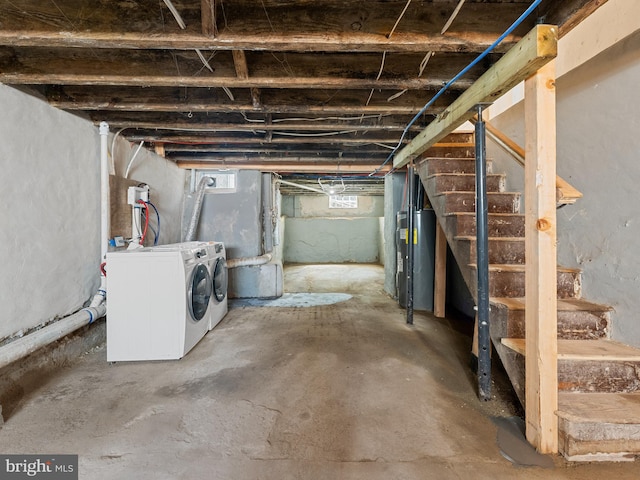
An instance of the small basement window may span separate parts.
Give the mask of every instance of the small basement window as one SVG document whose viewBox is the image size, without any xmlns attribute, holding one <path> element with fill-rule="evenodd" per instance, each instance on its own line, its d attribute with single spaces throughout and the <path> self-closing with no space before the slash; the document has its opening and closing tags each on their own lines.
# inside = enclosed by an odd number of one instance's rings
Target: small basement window
<svg viewBox="0 0 640 480">
<path fill-rule="evenodd" d="M 214 185 L 205 189 L 206 193 L 232 193 L 236 192 L 237 186 L 237 170 L 227 170 L 223 171 L 217 170 L 198 170 L 197 172 L 195 185 L 197 186 L 202 178 L 205 176 L 213 178 L 214 182 Z"/>
<path fill-rule="evenodd" d="M 341 195 L 329 195 L 329 208 L 340 209 L 354 209 L 358 208 L 358 197 L 353 195 L 349 196 Z"/>
</svg>

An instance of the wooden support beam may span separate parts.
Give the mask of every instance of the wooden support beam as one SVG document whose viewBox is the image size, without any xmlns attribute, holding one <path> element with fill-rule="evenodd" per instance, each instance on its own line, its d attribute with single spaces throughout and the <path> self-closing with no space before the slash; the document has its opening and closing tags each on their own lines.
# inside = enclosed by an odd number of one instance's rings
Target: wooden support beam
<svg viewBox="0 0 640 480">
<path fill-rule="evenodd" d="M 233 50 L 232 52 L 234 63 L 235 68 L 238 78 L 243 79 L 249 79 L 249 73 L 247 61 L 245 52 L 241 50 Z M 260 90 L 255 87 L 251 87 L 250 91 L 252 102 L 253 109 L 257 109 L 261 107 L 260 94 Z"/>
<path fill-rule="evenodd" d="M 458 53 L 480 53 L 495 41 L 493 34 L 473 34 L 469 39 L 460 34 L 454 35 L 420 34 L 396 32 L 390 40 L 384 34 L 356 33 L 341 32 L 340 34 L 312 33 L 304 34 L 268 33 L 241 33 L 237 34 L 221 32 L 214 38 L 207 35 L 199 35 L 186 32 L 174 33 L 165 32 L 159 33 L 75 31 L 27 30 L 1 30 L 0 35 L 0 46 L 23 47 L 44 47 L 49 48 L 66 47 L 103 49 L 112 49 L 209 50 L 230 50 L 292 52 L 410 52 L 423 53 L 427 51 Z M 496 53 L 505 53 L 520 37 L 512 36 L 497 48 Z"/>
<path fill-rule="evenodd" d="M 58 74 L 3 72 L 0 75 L 0 82 L 9 85 L 20 85 L 24 84 L 37 85 L 47 84 L 70 85 L 159 87 L 246 88 L 299 89 L 391 89 L 432 90 L 442 85 L 438 79 L 407 78 L 403 79 L 348 78 L 326 77 L 254 77 L 248 78 L 204 76 L 199 77 L 187 76 L 153 76 L 82 74 L 78 73 Z M 461 80 L 456 83 L 456 88 L 463 89 L 472 84 L 467 80 Z"/>
<path fill-rule="evenodd" d="M 176 134 L 175 132 L 168 136 L 155 132 L 142 133 L 134 130 L 129 134 L 129 130 L 124 134 L 130 142 L 165 142 L 167 151 L 170 144 L 178 144 L 207 145 L 212 146 L 228 144 L 231 145 L 256 145 L 256 143 L 267 144 L 266 137 L 240 137 L 226 136 L 222 137 L 214 136 L 197 136 L 189 134 Z M 378 136 L 372 137 L 362 133 L 354 137 L 339 138 L 325 137 L 309 137 L 304 139 L 304 144 L 333 145 L 342 145 L 353 146 L 375 144 L 386 144 L 393 148 L 397 142 L 396 138 Z M 298 145 L 301 139 L 294 137 L 276 137 L 272 139 L 271 144 L 276 145 Z"/>
<path fill-rule="evenodd" d="M 245 79 L 249 78 L 249 72 L 245 52 L 242 50 L 233 50 L 232 52 L 234 63 L 234 65 L 238 78 Z"/>
<path fill-rule="evenodd" d="M 525 364 L 526 376 L 525 384 L 526 432 L 527 439 L 541 453 L 558 453 L 558 420 L 555 414 L 558 404 L 557 353 L 557 274 L 555 186 L 556 170 L 556 127 L 555 62 L 550 62 L 525 82 L 525 128 L 526 132 L 525 153 L 525 255 L 526 261 L 525 284 L 525 331 L 527 355 Z"/>
<path fill-rule="evenodd" d="M 335 174 L 339 164 L 334 163 L 314 163 L 302 162 L 298 163 L 258 162 L 243 162 L 231 163 L 212 160 L 213 161 L 182 161 L 176 162 L 178 167 L 186 169 L 213 169 L 226 168 L 280 172 L 313 173 L 320 173 Z M 340 172 L 357 173 L 367 174 L 378 168 L 379 164 L 373 164 L 351 165 L 340 164 L 339 167 Z M 390 171 L 392 166 L 388 165 L 379 170 L 380 175 Z"/>
<path fill-rule="evenodd" d="M 162 103 L 156 102 L 113 102 L 109 100 L 60 100 L 50 99 L 49 104 L 57 108 L 68 110 L 87 110 L 155 112 L 222 112 L 226 113 L 237 112 L 247 112 L 273 113 L 313 114 L 358 115 L 380 115 L 399 114 L 414 115 L 420 110 L 420 106 L 406 106 L 393 104 L 361 106 L 335 104 L 331 105 L 268 105 L 260 104 L 260 94 L 258 89 L 251 89 L 253 103 L 253 91 L 258 92 L 258 106 L 244 103 L 190 103 L 166 101 Z M 434 107 L 425 112 L 429 115 L 435 115 L 443 111 L 443 107 Z"/>
<path fill-rule="evenodd" d="M 215 38 L 218 32 L 217 24 L 216 9 L 215 0 L 201 0 L 201 11 L 202 33 L 206 36 Z"/>
<path fill-rule="evenodd" d="M 437 220 L 436 225 L 435 256 L 434 294 L 434 316 L 441 318 L 445 318 L 446 288 L 447 244 L 446 236 L 442 227 Z"/>
<path fill-rule="evenodd" d="M 473 117 L 474 113 L 473 107 L 479 103 L 485 103 L 494 101 L 523 80 L 527 78 L 557 55 L 557 43 L 558 37 L 557 27 L 549 25 L 537 25 L 513 48 L 508 52 L 459 97 L 420 134 L 407 146 L 400 151 L 394 158 L 394 168 L 400 168 L 425 151 L 439 140 Z"/>
<path fill-rule="evenodd" d="M 293 131 L 292 137 L 297 135 L 297 132 L 318 132 L 332 137 L 334 142 L 341 142 L 341 136 L 357 132 L 367 132 L 373 130 L 379 132 L 398 132 L 403 130 L 402 125 L 394 124 L 381 125 L 363 124 L 323 124 L 319 122 L 315 124 L 311 123 L 279 123 L 275 124 L 257 123 L 186 122 L 171 121 L 166 119 L 162 119 L 158 121 L 149 121 L 126 118 L 121 119 L 115 116 L 102 116 L 110 125 L 122 128 L 157 129 L 160 124 L 163 130 L 174 130 L 199 131 L 203 133 L 212 132 L 238 132 L 269 131 L 279 132 L 284 136 Z M 299 136 L 296 142 L 302 141 Z M 102 121 L 97 119 L 96 123 Z"/>
</svg>

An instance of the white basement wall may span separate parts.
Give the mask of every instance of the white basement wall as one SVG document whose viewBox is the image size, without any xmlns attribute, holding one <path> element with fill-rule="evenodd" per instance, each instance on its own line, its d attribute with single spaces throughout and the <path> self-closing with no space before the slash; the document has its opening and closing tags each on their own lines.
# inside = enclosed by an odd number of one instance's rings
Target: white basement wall
<svg viewBox="0 0 640 480">
<path fill-rule="evenodd" d="M 2 170 L 0 177 L 0 266 L 0 340 L 77 311 L 92 296 L 99 284 L 100 242 L 100 217 L 99 136 L 97 128 L 90 122 L 53 108 L 45 102 L 0 84 L 0 102 L 2 109 L 0 120 L 0 163 Z M 153 154 L 154 168 L 146 157 L 144 170 L 132 171 L 131 177 L 166 190 L 175 190 L 178 199 L 182 193 L 184 174 Z M 173 219 L 174 212 L 180 210 L 181 204 L 169 206 L 162 195 L 157 203 L 166 207 L 166 241 L 176 241 L 179 228 L 179 215 Z"/>
<path fill-rule="evenodd" d="M 640 309 L 640 271 L 640 251 L 637 247 L 640 230 L 638 192 L 640 184 L 640 117 L 637 112 L 640 101 L 640 33 L 635 32 L 559 78 L 557 82 L 557 119 L 558 173 L 585 195 L 574 205 L 566 206 L 558 211 L 558 264 L 583 270 L 583 298 L 613 306 L 615 311 L 612 315 L 612 338 L 640 347 L 640 324 L 637 313 Z M 523 146 L 524 128 L 522 103 L 518 103 L 490 121 Z M 522 185 L 521 168 L 515 168 L 498 149 L 489 143 L 489 155 L 495 158 L 494 171 L 509 171 L 511 176 L 509 189 L 519 189 Z M 607 38 L 607 29 L 617 28 L 611 20 L 590 23 L 590 37 Z M 564 45 L 560 42 L 560 55 Z M 617 3 L 612 0 L 607 5 Z"/>
</svg>

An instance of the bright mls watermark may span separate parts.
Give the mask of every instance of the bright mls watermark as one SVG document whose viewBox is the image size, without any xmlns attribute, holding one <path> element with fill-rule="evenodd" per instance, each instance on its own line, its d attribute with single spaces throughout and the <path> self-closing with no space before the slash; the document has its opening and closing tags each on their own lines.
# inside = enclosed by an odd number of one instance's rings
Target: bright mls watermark
<svg viewBox="0 0 640 480">
<path fill-rule="evenodd" d="M 78 480 L 78 455 L 0 455 L 0 480 L 35 479 L 62 480 Z"/>
</svg>

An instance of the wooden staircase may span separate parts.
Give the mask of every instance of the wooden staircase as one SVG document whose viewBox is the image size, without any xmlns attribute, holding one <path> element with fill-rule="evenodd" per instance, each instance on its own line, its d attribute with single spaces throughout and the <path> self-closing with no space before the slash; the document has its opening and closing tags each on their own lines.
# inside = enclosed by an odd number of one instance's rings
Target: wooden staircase
<svg viewBox="0 0 640 480">
<path fill-rule="evenodd" d="M 609 339 L 611 308 L 581 299 L 581 272 L 577 269 L 557 267 L 558 319 L 559 443 L 560 452 L 570 460 L 630 460 L 640 454 L 640 350 Z M 491 335 L 492 341 L 519 398 L 524 403 L 524 354 L 524 300 L 525 276 L 524 215 L 520 214 L 520 193 L 505 192 L 505 175 L 492 173 L 492 163 L 488 161 L 489 249 L 491 312 Z M 477 292 L 475 202 L 475 161 L 472 147 L 461 156 L 459 147 L 451 156 L 434 156 L 429 150 L 416 164 L 416 168 L 468 288 L 475 298 Z"/>
</svg>

